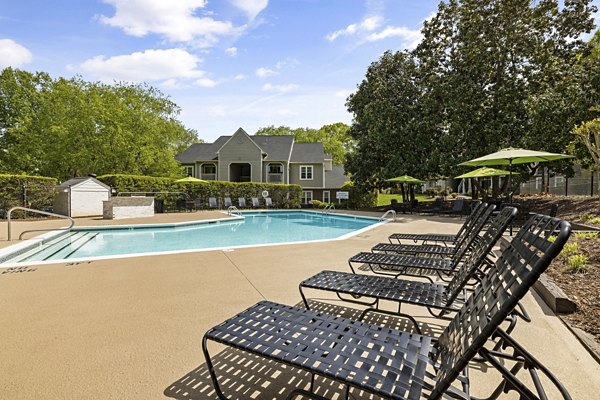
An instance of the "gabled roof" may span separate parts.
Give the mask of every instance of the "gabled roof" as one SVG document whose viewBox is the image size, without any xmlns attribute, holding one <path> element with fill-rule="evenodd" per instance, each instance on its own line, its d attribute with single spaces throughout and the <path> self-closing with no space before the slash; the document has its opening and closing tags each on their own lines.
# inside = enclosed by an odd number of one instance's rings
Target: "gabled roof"
<svg viewBox="0 0 600 400">
<path fill-rule="evenodd" d="M 176 160 L 181 163 L 193 163 L 197 161 L 209 161 L 217 159 L 217 152 L 232 136 L 222 136 L 212 143 L 199 143 L 193 144 L 187 149 L 175 157 Z"/>
<path fill-rule="evenodd" d="M 325 182 L 324 187 L 331 189 L 336 188 L 334 189 L 341 188 L 345 182 L 349 181 L 349 178 L 344 175 L 344 170 L 343 166 L 338 166 L 334 165 L 331 171 L 325 171 Z"/>
<path fill-rule="evenodd" d="M 292 144 L 297 145 L 294 142 L 294 137 L 289 135 L 274 136 L 266 135 L 263 136 L 258 135 L 254 136 L 250 136 L 267 155 L 267 157 L 263 160 L 270 161 L 287 161 L 290 155 Z"/>
<path fill-rule="evenodd" d="M 109 190 L 112 189 L 107 185 L 96 179 L 92 177 L 76 177 L 68 180 L 62 183 L 58 186 L 59 189 L 63 189 L 72 188 L 77 186 L 85 182 L 86 181 L 90 180 L 99 185 Z"/>
<path fill-rule="evenodd" d="M 322 163 L 325 157 L 322 143 L 302 143 L 294 142 L 290 162 L 295 162 L 318 163 Z"/>
</svg>

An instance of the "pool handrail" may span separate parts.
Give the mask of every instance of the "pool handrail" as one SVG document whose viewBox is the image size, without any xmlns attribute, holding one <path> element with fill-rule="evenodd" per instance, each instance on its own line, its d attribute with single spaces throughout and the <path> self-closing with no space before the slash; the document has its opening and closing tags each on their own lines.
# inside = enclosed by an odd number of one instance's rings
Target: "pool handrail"
<svg viewBox="0 0 600 400">
<path fill-rule="evenodd" d="M 26 233 L 37 232 L 41 232 L 57 230 L 69 230 L 73 227 L 75 223 L 74 219 L 69 216 L 62 215 L 34 209 L 23 207 L 17 206 L 10 208 L 7 214 L 8 228 L 8 241 L 11 241 L 12 237 L 11 220 L 11 215 L 14 210 L 20 210 L 34 213 L 66 219 L 70 220 L 70 224 L 68 227 L 56 228 L 38 229 L 26 230 L 22 232 L 19 236 L 18 240 L 21 240 L 23 235 Z"/>
<path fill-rule="evenodd" d="M 383 221 L 385 219 L 388 214 L 392 214 L 392 218 L 395 223 L 397 214 L 395 210 L 388 210 L 380 217 L 380 221 Z"/>
<path fill-rule="evenodd" d="M 232 205 L 228 207 L 227 212 L 228 215 L 232 215 L 235 212 L 239 212 L 239 209 L 235 206 Z"/>
</svg>

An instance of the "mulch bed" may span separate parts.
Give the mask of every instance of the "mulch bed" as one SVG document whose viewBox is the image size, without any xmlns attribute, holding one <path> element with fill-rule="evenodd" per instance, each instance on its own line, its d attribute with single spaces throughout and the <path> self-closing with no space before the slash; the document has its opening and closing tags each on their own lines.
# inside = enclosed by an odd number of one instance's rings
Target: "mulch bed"
<svg viewBox="0 0 600 400">
<path fill-rule="evenodd" d="M 555 282 L 577 305 L 577 310 L 572 314 L 564 315 L 563 318 L 573 325 L 585 331 L 591 335 L 600 343 L 600 237 L 595 239 L 582 239 L 573 234 L 568 243 L 579 243 L 580 251 L 588 257 L 587 272 L 574 273 L 565 271 L 569 268 L 566 256 L 562 255 L 556 258 L 546 272 Z"/>
</svg>

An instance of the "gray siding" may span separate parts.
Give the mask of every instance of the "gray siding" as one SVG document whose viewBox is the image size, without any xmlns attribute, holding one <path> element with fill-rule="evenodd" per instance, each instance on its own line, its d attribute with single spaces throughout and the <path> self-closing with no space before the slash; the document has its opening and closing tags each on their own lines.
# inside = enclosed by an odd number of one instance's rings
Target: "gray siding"
<svg viewBox="0 0 600 400">
<path fill-rule="evenodd" d="M 229 165 L 232 163 L 249 163 L 251 166 L 251 182 L 260 182 L 262 169 L 262 152 L 251 140 L 248 136 L 243 133 L 238 131 L 219 151 L 218 179 L 226 181 L 229 180 Z"/>
<path fill-rule="evenodd" d="M 304 163 L 298 164 L 294 163 L 290 165 L 290 184 L 296 184 L 308 188 L 323 188 L 323 164 L 309 163 Z M 309 165 L 313 166 L 313 180 L 300 180 L 300 167 L 305 165 Z"/>
</svg>

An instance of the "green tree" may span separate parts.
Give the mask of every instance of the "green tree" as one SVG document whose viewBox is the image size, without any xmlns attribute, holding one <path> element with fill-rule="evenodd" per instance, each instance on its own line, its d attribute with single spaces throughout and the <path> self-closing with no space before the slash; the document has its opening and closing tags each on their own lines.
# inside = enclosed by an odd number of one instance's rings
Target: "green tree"
<svg viewBox="0 0 600 400">
<path fill-rule="evenodd" d="M 573 130 L 573 134 L 576 136 L 576 140 L 583 144 L 587 150 L 594 166 L 594 169 L 598 177 L 598 182 L 600 182 L 600 118 L 595 118 L 595 119 L 585 122 L 578 126 Z M 594 110 L 600 112 L 600 107 L 595 107 Z"/>
<path fill-rule="evenodd" d="M 349 126 L 343 123 L 340 122 L 323 126 L 319 129 L 307 128 L 298 128 L 294 129 L 287 126 L 269 126 L 261 128 L 256 132 L 256 135 L 292 135 L 296 141 L 302 143 L 312 143 L 319 142 L 323 143 L 324 152 L 332 155 L 333 164 L 340 165 L 344 164 L 347 154 L 352 151 L 354 147 L 354 143 L 352 139 L 349 135 Z"/>
</svg>

